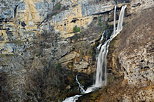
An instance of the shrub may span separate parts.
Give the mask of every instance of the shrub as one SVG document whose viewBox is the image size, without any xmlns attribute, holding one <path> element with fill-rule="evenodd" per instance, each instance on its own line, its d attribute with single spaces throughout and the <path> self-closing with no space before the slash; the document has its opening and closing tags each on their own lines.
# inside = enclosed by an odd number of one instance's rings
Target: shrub
<svg viewBox="0 0 154 102">
<path fill-rule="evenodd" d="M 61 5 L 62 4 L 59 3 L 55 4 L 55 5 L 53 9 L 54 10 L 60 10 L 61 9 Z"/>
<path fill-rule="evenodd" d="M 73 29 L 74 34 L 75 33 L 78 32 L 80 32 L 80 27 L 75 26 Z"/>
<path fill-rule="evenodd" d="M 98 25 L 100 26 L 104 25 L 102 23 L 102 19 L 100 15 L 98 18 Z"/>
</svg>

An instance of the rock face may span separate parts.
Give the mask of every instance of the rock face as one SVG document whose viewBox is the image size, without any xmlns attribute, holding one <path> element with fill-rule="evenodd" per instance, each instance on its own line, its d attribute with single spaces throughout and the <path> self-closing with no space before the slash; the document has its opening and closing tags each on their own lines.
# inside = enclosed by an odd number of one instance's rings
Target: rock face
<svg viewBox="0 0 154 102">
<path fill-rule="evenodd" d="M 86 3 L 82 2 L 78 3 L 75 2 L 75 5 L 74 5 L 67 10 L 65 10 L 53 16 L 52 19 L 51 23 L 54 27 L 55 30 L 62 33 L 62 36 L 60 37 L 64 37 L 64 38 L 73 36 L 75 34 L 71 34 L 74 33 L 73 28 L 76 26 L 82 28 L 86 28 L 88 24 L 89 25 L 92 21 L 93 17 L 93 15 L 106 12 L 111 11 L 114 7 L 114 2 L 109 2 L 102 4 L 103 3 L 98 4 L 94 2 L 92 3 Z"/>
<path fill-rule="evenodd" d="M 80 27 L 85 27 L 91 23 L 92 22 L 92 18 L 91 16 L 87 17 L 89 16 L 85 17 L 82 14 L 82 12 L 81 5 L 78 5 L 74 7 L 69 9 L 69 10 L 62 11 L 62 12 L 58 14 L 53 16 L 52 18 L 52 22 L 51 23 L 54 27 L 55 30 L 62 33 L 63 35 L 60 36 L 65 38 L 73 35 L 70 34 L 70 36 L 66 36 L 68 35 L 67 33 L 74 33 L 73 28 L 76 26 L 82 28 Z"/>
<path fill-rule="evenodd" d="M 139 12 L 136 17 L 132 20 L 125 24 L 124 28 L 120 35 L 115 39 L 111 43 L 109 56 L 108 58 L 110 63 L 108 63 L 110 69 L 111 68 L 114 74 L 123 76 L 123 80 L 122 84 L 124 85 L 131 86 L 132 90 L 133 91 L 126 91 L 122 99 L 124 102 L 129 101 L 129 102 L 138 101 L 144 101 L 148 102 L 153 100 L 154 98 L 154 92 L 153 88 L 154 82 L 154 50 L 153 52 L 154 46 L 153 47 L 154 41 L 154 32 L 153 27 L 154 29 L 154 23 L 152 19 L 154 19 L 154 16 L 152 12 L 154 12 L 154 8 L 150 8 L 152 9 L 143 10 L 140 14 Z M 127 95 L 131 92 L 132 92 L 133 94 L 134 90 L 136 94 Z M 137 89 L 132 89 L 135 87 Z"/>
<path fill-rule="evenodd" d="M 93 78 L 96 67 L 97 46 L 106 39 L 108 39 L 111 34 L 113 26 L 108 24 L 108 22 L 113 20 L 113 13 L 112 8 L 116 1 L 110 0 L 105 0 L 101 1 L 97 0 L 22 0 L 24 1 L 16 0 L 1 0 L 0 3 L 0 102 L 60 102 L 65 98 L 80 93 L 76 82 L 75 81 L 75 76 L 78 75 L 80 83 L 86 87 L 93 83 Z M 129 14 L 125 23 L 124 29 L 118 37 L 112 41 L 108 58 L 109 79 L 108 80 L 109 85 L 105 89 L 98 91 L 99 94 L 93 93 L 95 98 L 92 99 L 88 98 L 88 100 L 96 102 L 99 101 L 125 101 L 123 102 L 132 101 L 151 101 L 154 97 L 153 89 L 154 81 L 154 41 L 153 35 L 154 21 L 153 8 L 148 8 L 153 6 L 153 2 L 149 0 L 144 1 L 136 1 L 132 0 L 128 11 Z M 107 13 L 101 13 L 104 12 L 103 7 L 109 4 L 113 6 L 106 9 Z M 99 42 L 102 34 L 105 29 L 106 31 L 103 41 Z M 72 30 L 75 26 L 80 27 L 80 31 L 76 32 Z M 117 0 L 117 3 L 121 3 L 122 0 Z M 138 12 L 142 10 L 142 13 Z M 130 0 L 123 0 L 126 1 Z"/>
<path fill-rule="evenodd" d="M 134 9 L 136 10 L 134 11 L 140 11 L 147 8 L 154 6 L 154 1 L 152 0 L 143 0 L 145 1 L 139 0 L 131 0 L 131 6 L 135 8 L 131 8 Z"/>
<path fill-rule="evenodd" d="M 63 11 L 62 8 L 66 6 L 71 6 L 75 4 L 74 0 L 70 4 L 70 0 L 66 2 L 56 0 L 54 3 L 49 0 L 26 0 L 22 1 L 16 0 L 4 0 L 0 3 L 2 10 L 0 20 L 0 102 L 43 102 L 62 101 L 66 97 L 76 94 L 79 94 L 78 84 L 75 81 L 75 75 L 79 74 L 79 79 L 83 85 L 88 86 L 89 83 L 92 83 L 93 79 L 92 79 L 90 74 L 94 72 L 95 68 L 95 51 L 96 41 L 100 38 L 102 31 L 103 26 L 98 25 L 99 21 L 90 17 L 91 24 L 84 24 L 90 29 L 82 29 L 82 33 L 80 32 L 76 33 L 71 37 L 66 36 L 65 38 L 62 38 L 60 33 L 55 32 L 54 28 L 51 24 L 53 12 L 59 13 Z M 81 13 L 77 15 L 82 18 Z M 59 10 L 59 1 L 61 6 Z M 76 9 L 76 6 L 72 8 L 70 9 Z M 69 19 L 72 21 L 73 17 Z M 86 21 L 87 18 L 83 17 Z M 63 23 L 63 21 L 60 22 Z"/>
<path fill-rule="evenodd" d="M 99 13 L 101 13 L 112 10 L 113 8 L 114 3 L 113 2 L 109 2 L 106 4 L 101 5 L 103 4 L 83 4 L 82 7 L 82 15 L 84 16 L 93 15 Z"/>
<path fill-rule="evenodd" d="M 122 41 L 117 43 L 120 44 L 119 52 L 121 49 L 121 51 L 118 56 L 119 62 L 121 66 L 122 69 L 123 67 L 125 71 L 124 78 L 127 79 L 130 84 L 136 85 L 140 85 L 140 86 L 144 83 L 145 83 L 144 81 L 148 80 L 149 82 L 153 83 L 153 79 L 152 75 L 154 74 L 153 72 L 154 62 L 153 44 L 154 43 L 153 41 L 154 37 L 152 36 L 154 35 L 152 27 L 153 28 L 154 26 L 152 20 L 153 19 L 153 15 L 152 13 L 154 9 L 153 8 L 151 9 L 142 11 L 142 14 L 141 14 L 130 23 L 127 24 L 129 25 L 133 25 L 128 30 L 124 28 L 124 30 L 122 33 L 125 33 L 124 38 L 119 41 Z M 145 14 L 147 17 L 147 19 L 144 19 Z M 120 38 L 121 37 L 123 37 L 121 33 Z M 143 80 L 143 83 L 142 82 Z"/>
</svg>

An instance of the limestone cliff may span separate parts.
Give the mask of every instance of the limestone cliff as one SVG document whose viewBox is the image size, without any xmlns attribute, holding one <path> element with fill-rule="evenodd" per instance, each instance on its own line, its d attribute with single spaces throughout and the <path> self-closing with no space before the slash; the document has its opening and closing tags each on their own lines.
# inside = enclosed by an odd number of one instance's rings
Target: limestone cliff
<svg viewBox="0 0 154 102">
<path fill-rule="evenodd" d="M 130 86 L 129 91 L 128 90 L 122 95 L 123 99 L 121 99 L 125 102 L 126 101 L 131 101 L 129 102 L 136 101 L 147 101 L 145 102 L 153 101 L 154 97 L 154 92 L 153 88 L 154 82 L 154 62 L 154 51 L 153 53 L 154 45 L 153 47 L 154 39 L 154 33 L 153 29 L 154 27 L 153 16 L 154 8 L 150 8 L 142 11 L 139 13 L 131 20 L 127 23 L 126 23 L 124 28 L 120 35 L 113 41 L 111 46 L 110 47 L 109 62 L 111 62 L 107 64 L 110 66 L 108 67 L 112 69 L 112 74 L 119 75 L 123 76 L 123 80 L 121 84 L 123 84 L 123 86 Z M 135 91 L 135 94 L 131 94 L 134 93 Z"/>
<path fill-rule="evenodd" d="M 79 93 L 78 85 L 75 82 L 75 75 L 79 74 L 79 78 L 84 86 L 89 86 L 87 85 L 93 81 L 88 79 L 93 76 L 89 74 L 94 73 L 95 67 L 95 51 L 96 41 L 100 38 L 102 31 L 102 27 L 98 25 L 98 20 L 96 19 L 94 20 L 90 17 L 93 21 L 89 24 L 83 22 L 83 25 L 86 25 L 88 29 L 82 29 L 82 32 L 75 33 L 73 37 L 67 37 L 67 35 L 63 38 L 60 33 L 55 32 L 54 25 L 51 25 L 52 20 L 52 16 L 59 13 L 64 11 L 65 6 L 74 5 L 74 3 L 69 4 L 69 3 L 62 1 L 59 4 L 59 1 L 52 2 L 40 0 L 26 0 L 22 1 L 16 0 L 17 1 L 9 0 L 1 1 L 1 8 L 2 12 L 0 18 L 0 101 L 3 102 L 40 102 L 48 101 L 46 102 L 55 101 L 61 101 L 68 96 Z M 88 17 L 81 17 L 81 10 L 79 15 L 76 12 L 76 15 L 72 17 L 79 17 L 79 19 L 90 18 Z M 74 7 L 70 7 L 71 10 L 77 10 L 76 7 L 80 7 L 78 5 Z M 71 15 L 66 15 L 71 18 L 67 20 L 71 22 L 73 18 L 72 19 Z M 61 21 L 62 24 L 65 21 Z M 73 28 L 73 26 L 70 27 Z"/>
</svg>

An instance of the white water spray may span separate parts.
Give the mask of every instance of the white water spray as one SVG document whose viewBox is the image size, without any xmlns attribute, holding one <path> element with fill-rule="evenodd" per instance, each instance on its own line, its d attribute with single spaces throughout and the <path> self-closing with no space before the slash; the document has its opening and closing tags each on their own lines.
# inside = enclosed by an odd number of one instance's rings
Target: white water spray
<svg viewBox="0 0 154 102">
<path fill-rule="evenodd" d="M 126 8 L 126 4 L 125 6 L 122 6 L 120 13 L 118 22 L 117 29 L 116 28 L 116 7 L 115 5 L 114 14 L 114 26 L 113 33 L 110 38 L 110 39 L 107 40 L 104 44 L 99 46 L 100 47 L 101 47 L 98 57 L 97 64 L 96 77 L 94 85 L 90 86 L 92 87 L 87 88 L 87 90 L 84 90 L 82 86 L 77 79 L 77 78 L 76 76 L 77 84 L 78 82 L 80 88 L 84 94 L 92 92 L 98 88 L 102 87 L 103 86 L 107 85 L 107 57 L 108 49 L 109 45 L 113 38 L 117 36 L 119 34 L 123 27 L 123 23 L 124 13 Z M 76 102 L 76 98 L 77 99 L 83 95 L 76 95 L 72 97 L 70 97 L 68 98 L 63 101 L 64 102 Z"/>
</svg>

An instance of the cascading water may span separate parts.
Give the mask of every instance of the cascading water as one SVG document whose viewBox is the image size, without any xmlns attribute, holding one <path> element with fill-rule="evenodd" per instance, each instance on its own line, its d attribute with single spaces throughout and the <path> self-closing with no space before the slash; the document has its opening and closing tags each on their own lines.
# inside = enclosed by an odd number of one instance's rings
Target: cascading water
<svg viewBox="0 0 154 102">
<path fill-rule="evenodd" d="M 96 77 L 94 85 L 90 86 L 92 87 L 87 88 L 87 90 L 84 90 L 82 86 L 79 82 L 77 78 L 77 77 L 76 75 L 76 80 L 79 85 L 79 87 L 82 91 L 84 94 L 89 93 L 103 86 L 107 85 L 107 57 L 108 49 L 109 45 L 113 38 L 117 36 L 119 34 L 123 27 L 123 23 L 124 13 L 126 8 L 126 4 L 124 7 L 123 5 L 120 12 L 117 28 L 116 30 L 116 7 L 115 5 L 114 14 L 114 26 L 113 33 L 110 38 L 111 39 L 109 39 L 102 45 L 100 45 L 96 48 L 100 49 L 99 56 L 98 54 L 97 64 Z M 70 97 L 68 98 L 63 101 L 64 102 L 76 102 L 76 100 L 79 100 L 77 99 L 83 95 L 76 95 L 72 97 Z"/>
<path fill-rule="evenodd" d="M 78 84 L 81 91 L 81 93 L 85 93 L 85 91 L 83 87 L 78 80 L 77 75 L 76 76 L 76 81 Z"/>
<path fill-rule="evenodd" d="M 103 41 L 104 37 L 105 31 L 102 33 L 102 37 L 101 37 L 100 41 Z M 100 45 L 96 48 L 99 50 L 101 48 L 102 44 L 98 44 Z"/>
</svg>

